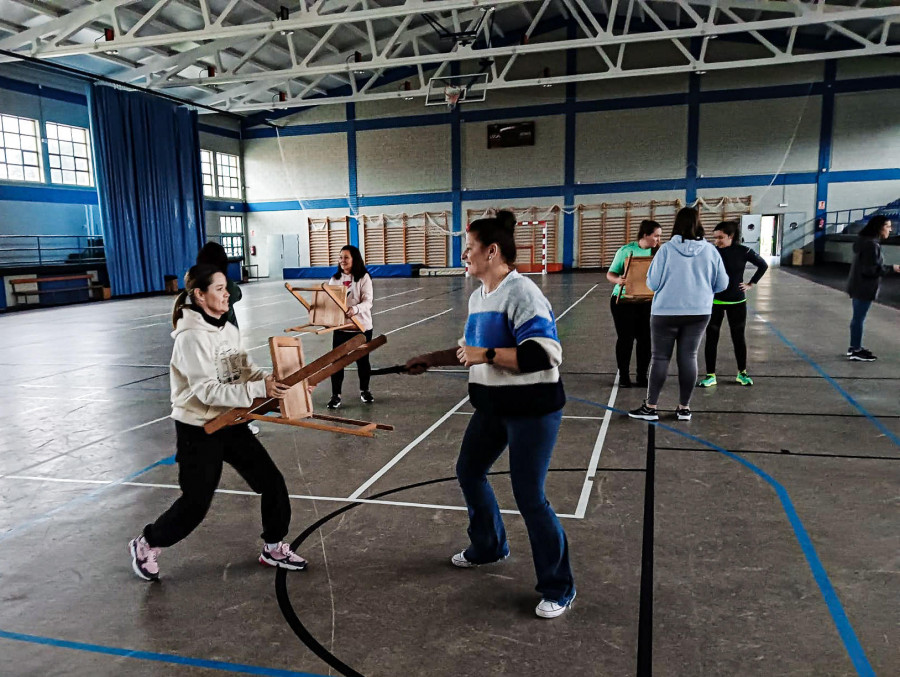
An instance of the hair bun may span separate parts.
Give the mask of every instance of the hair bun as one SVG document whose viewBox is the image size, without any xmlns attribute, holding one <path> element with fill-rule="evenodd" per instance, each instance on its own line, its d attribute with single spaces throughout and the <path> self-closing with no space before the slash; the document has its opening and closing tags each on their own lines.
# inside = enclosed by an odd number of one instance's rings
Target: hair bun
<svg viewBox="0 0 900 677">
<path fill-rule="evenodd" d="M 513 234 L 514 232 L 517 221 L 516 216 L 511 211 L 505 210 L 497 211 L 496 217 L 498 225 L 503 229 Z"/>
</svg>

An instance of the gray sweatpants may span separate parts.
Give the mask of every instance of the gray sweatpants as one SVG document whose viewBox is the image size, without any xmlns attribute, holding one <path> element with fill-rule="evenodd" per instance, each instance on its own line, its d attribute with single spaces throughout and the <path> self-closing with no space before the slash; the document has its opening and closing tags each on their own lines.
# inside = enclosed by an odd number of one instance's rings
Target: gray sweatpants
<svg viewBox="0 0 900 677">
<path fill-rule="evenodd" d="M 677 360 L 680 395 L 679 404 L 688 405 L 696 382 L 698 373 L 697 356 L 700 344 L 710 318 L 710 314 L 704 315 L 674 316 L 651 315 L 651 347 L 652 353 L 647 398 L 647 402 L 652 405 L 658 404 L 659 395 L 666 380 L 670 361 L 677 342 Z"/>
</svg>

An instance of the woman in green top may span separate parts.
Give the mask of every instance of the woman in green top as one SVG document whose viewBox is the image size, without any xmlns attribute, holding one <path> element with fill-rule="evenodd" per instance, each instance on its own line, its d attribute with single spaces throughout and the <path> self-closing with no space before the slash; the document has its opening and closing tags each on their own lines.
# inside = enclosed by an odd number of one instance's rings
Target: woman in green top
<svg viewBox="0 0 900 677">
<path fill-rule="evenodd" d="M 619 373 L 619 386 L 623 388 L 633 387 L 630 375 L 630 366 L 633 344 L 637 342 L 637 365 L 636 386 L 647 387 L 647 377 L 651 356 L 650 316 L 651 302 L 616 303 L 620 285 L 625 281 L 622 276 L 628 256 L 643 257 L 651 256 L 654 250 L 659 247 L 661 235 L 661 225 L 652 220 L 642 220 L 638 232 L 638 240 L 627 244 L 618 249 L 607 273 L 607 279 L 615 284 L 610 301 L 610 306 L 617 334 L 616 351 L 616 360 Z"/>
</svg>

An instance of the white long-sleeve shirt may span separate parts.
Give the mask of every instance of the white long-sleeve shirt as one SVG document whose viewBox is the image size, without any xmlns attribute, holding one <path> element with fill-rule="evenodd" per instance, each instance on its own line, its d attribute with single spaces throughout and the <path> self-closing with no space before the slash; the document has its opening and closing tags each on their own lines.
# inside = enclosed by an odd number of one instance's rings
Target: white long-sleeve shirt
<svg viewBox="0 0 900 677">
<path fill-rule="evenodd" d="M 333 278 L 328 280 L 328 284 L 340 284 L 348 287 L 347 306 L 356 310 L 355 318 L 361 323 L 365 331 L 371 330 L 373 326 L 372 316 L 373 294 L 373 284 L 370 275 L 366 274 L 358 281 L 354 280 L 352 275 L 342 273 L 340 280 Z"/>
</svg>

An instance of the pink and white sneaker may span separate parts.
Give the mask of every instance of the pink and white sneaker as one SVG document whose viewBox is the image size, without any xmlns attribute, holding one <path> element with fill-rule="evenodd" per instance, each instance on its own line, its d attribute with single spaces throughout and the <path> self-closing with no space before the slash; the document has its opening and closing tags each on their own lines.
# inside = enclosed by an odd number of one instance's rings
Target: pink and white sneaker
<svg viewBox="0 0 900 677">
<path fill-rule="evenodd" d="M 270 550 L 268 546 L 264 546 L 259 558 L 259 562 L 268 566 L 284 568 L 289 570 L 298 571 L 305 570 L 308 564 L 306 560 L 291 550 L 287 542 L 281 541 L 275 548 Z"/>
<path fill-rule="evenodd" d="M 159 567 L 156 560 L 162 548 L 154 548 L 149 545 L 142 535 L 129 542 L 129 548 L 132 558 L 132 566 L 136 575 L 144 580 L 151 581 L 159 581 Z"/>
</svg>

